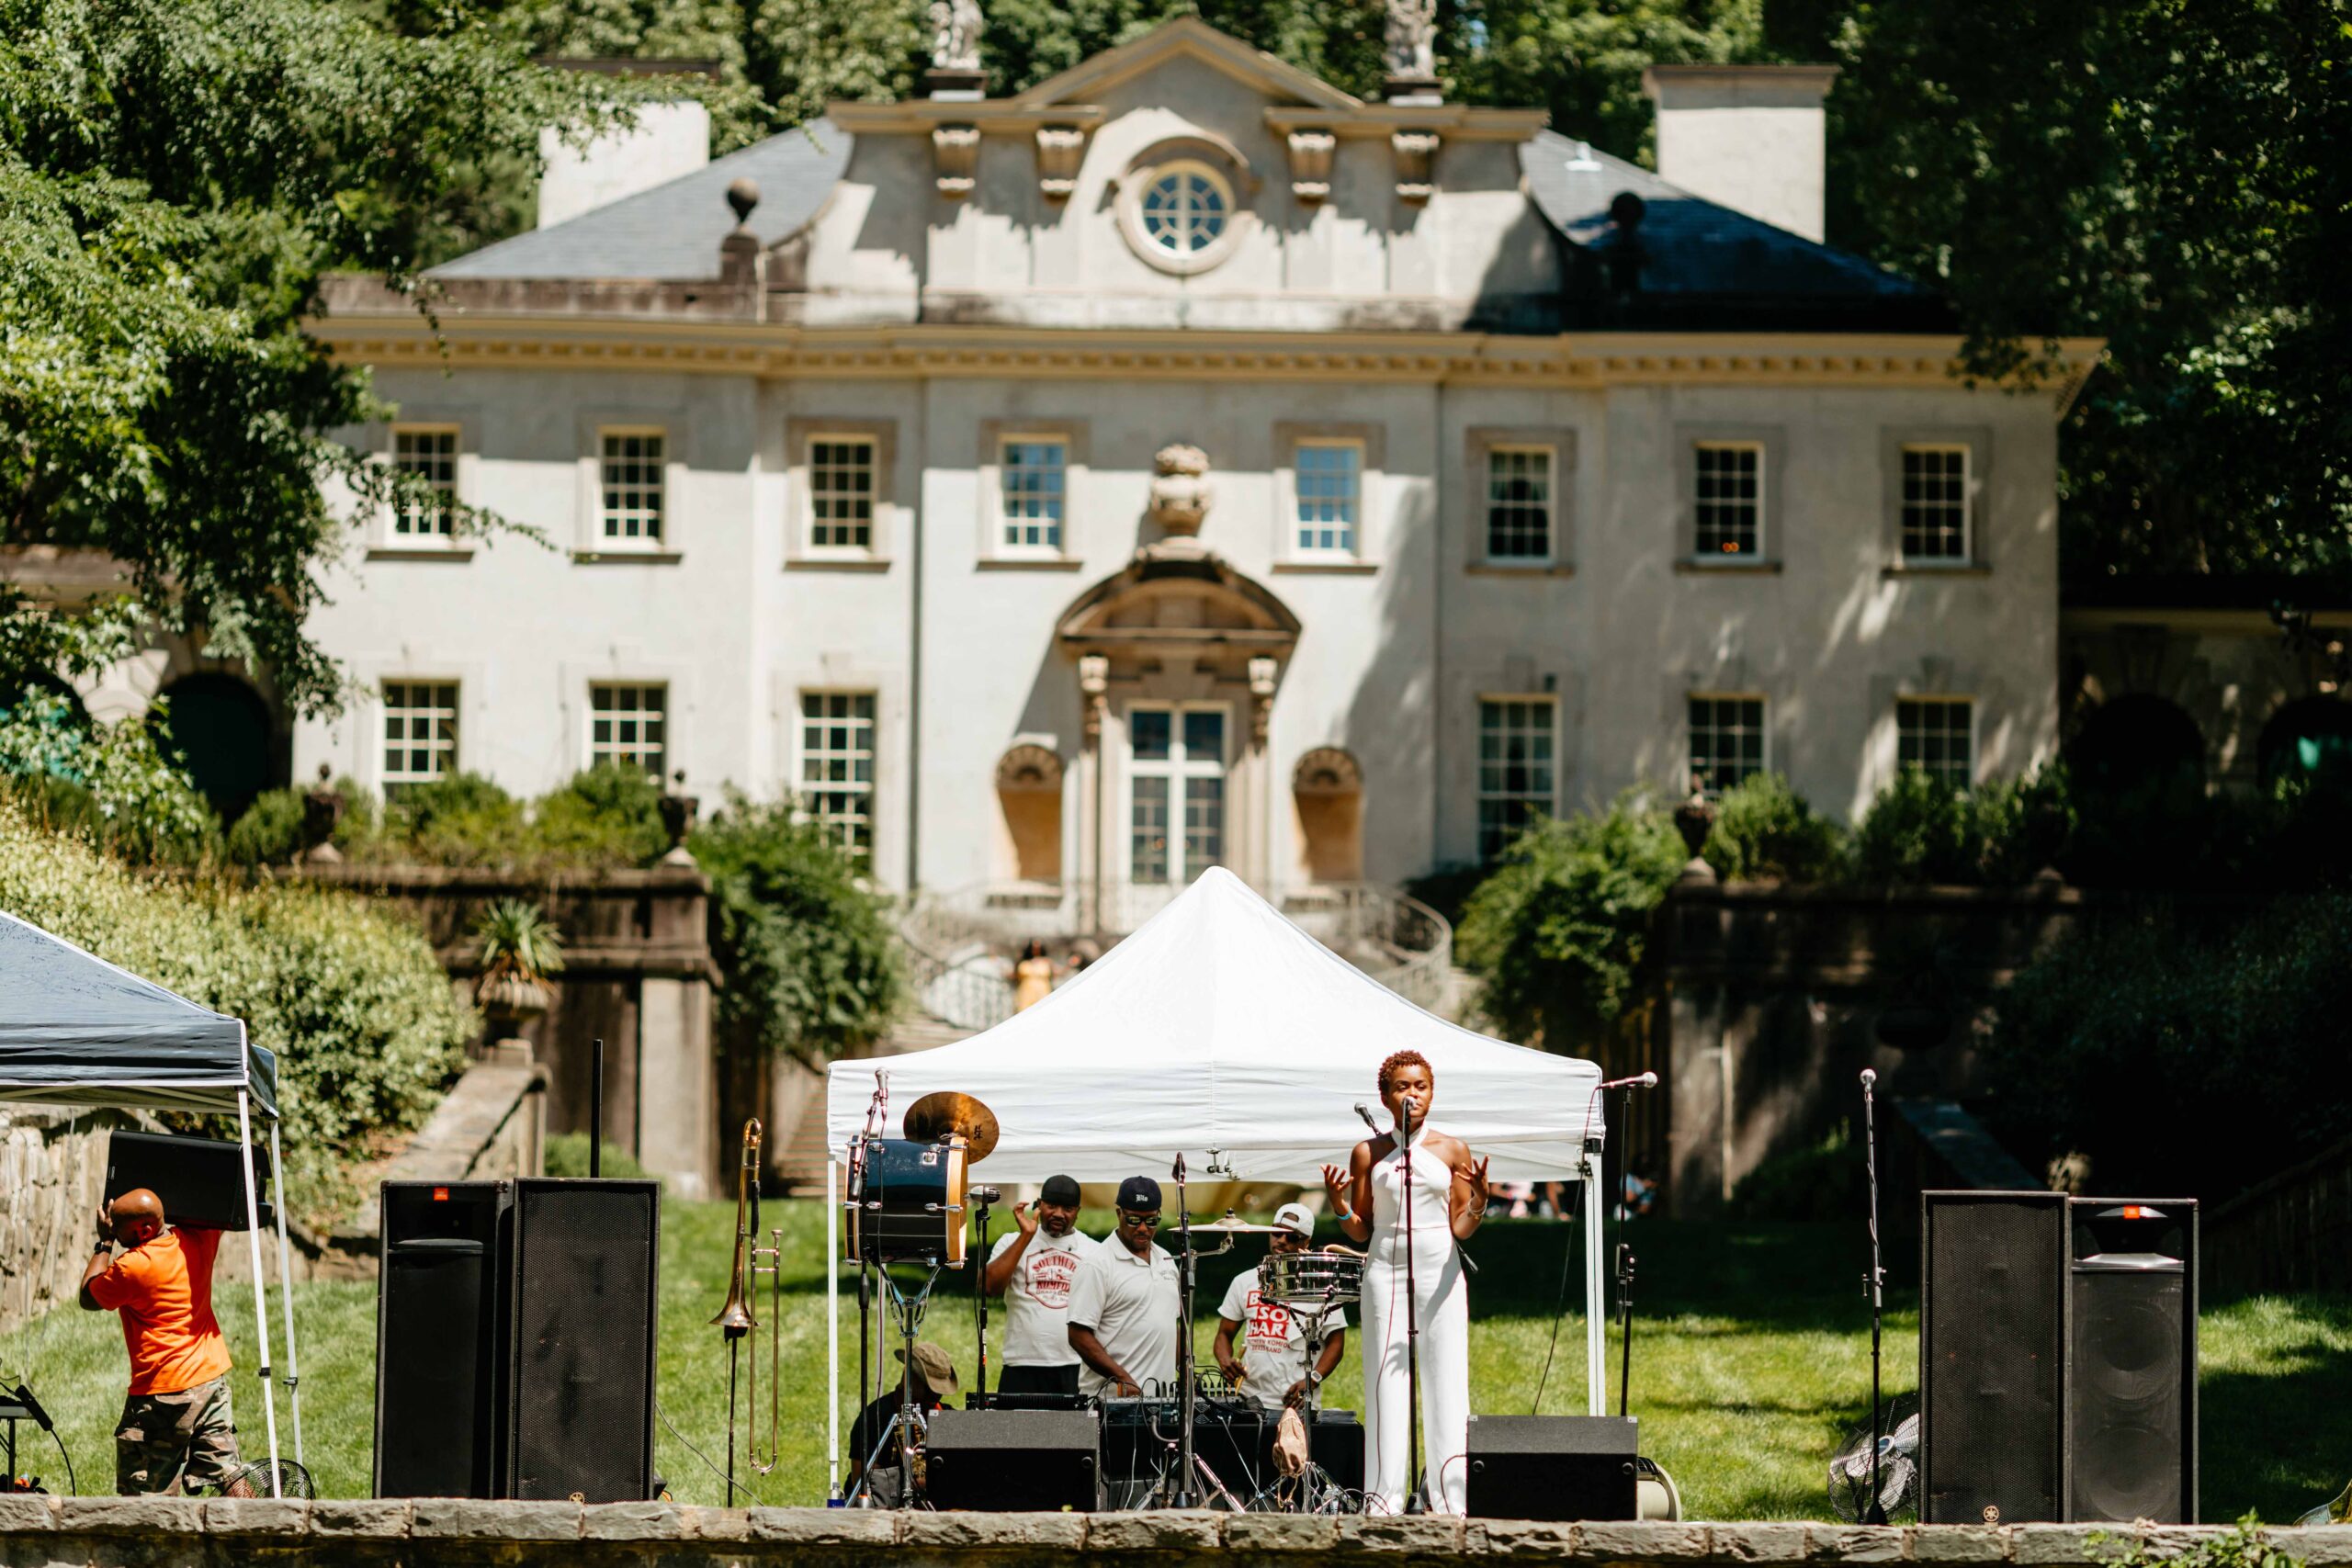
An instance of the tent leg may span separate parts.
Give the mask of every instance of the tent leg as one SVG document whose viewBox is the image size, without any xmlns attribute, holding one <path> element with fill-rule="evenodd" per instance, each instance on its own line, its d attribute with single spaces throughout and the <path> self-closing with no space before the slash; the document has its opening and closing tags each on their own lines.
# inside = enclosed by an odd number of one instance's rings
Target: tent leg
<svg viewBox="0 0 2352 1568">
<path fill-rule="evenodd" d="M 278 1280 L 281 1296 L 287 1364 L 285 1384 L 289 1393 L 297 1466 L 307 1470 L 299 1389 L 299 1366 L 291 1297 L 290 1263 L 286 1215 L 286 1190 L 278 1124 L 274 1119 L 270 1128 L 270 1146 L 278 1203 L 276 1207 L 278 1261 Z"/>
<path fill-rule="evenodd" d="M 266 1308 L 266 1283 L 263 1270 L 255 1170 L 253 1163 L 248 1090 L 239 1089 L 238 1112 L 243 1167 L 251 1263 L 253 1277 L 260 1363 L 259 1379 L 264 1399 L 273 1498 L 282 1496 L 278 1469 L 278 1443 Z"/>
<path fill-rule="evenodd" d="M 827 1303 L 828 1328 L 827 1384 L 828 1401 L 827 1431 L 828 1496 L 836 1501 L 840 1500 L 839 1396 L 840 1337 L 838 1276 L 840 1204 L 838 1188 L 840 1167 L 829 1150 L 827 1168 L 826 1214 Z"/>
<path fill-rule="evenodd" d="M 1585 1311 L 1587 1348 L 1588 1415 L 1602 1416 L 1607 1411 L 1605 1326 L 1602 1287 L 1605 1261 L 1604 1221 L 1613 1195 L 1608 1192 L 1602 1176 L 1602 1162 L 1599 1151 L 1588 1149 L 1582 1159 L 1587 1196 L 1585 1235 Z"/>
</svg>

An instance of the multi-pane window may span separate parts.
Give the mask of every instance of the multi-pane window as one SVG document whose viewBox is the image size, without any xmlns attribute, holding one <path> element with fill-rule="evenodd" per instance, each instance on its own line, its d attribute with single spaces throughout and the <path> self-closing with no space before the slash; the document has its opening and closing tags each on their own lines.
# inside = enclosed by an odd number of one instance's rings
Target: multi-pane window
<svg viewBox="0 0 2352 1568">
<path fill-rule="evenodd" d="M 1691 696 L 1688 702 L 1690 768 L 1710 796 L 1732 787 L 1765 768 L 1764 701 L 1757 696 Z"/>
<path fill-rule="evenodd" d="M 391 680 L 383 683 L 382 782 L 388 792 L 436 781 L 458 771 L 458 683 L 452 682 Z"/>
<path fill-rule="evenodd" d="M 1002 442 L 1000 464 L 1004 546 L 1015 549 L 1060 551 L 1067 496 L 1067 443 L 1052 438 L 1013 437 Z"/>
<path fill-rule="evenodd" d="M 803 808 L 823 824 L 843 849 L 859 857 L 869 857 L 873 847 L 876 698 L 872 693 L 814 691 L 802 693 L 799 793 Z"/>
<path fill-rule="evenodd" d="M 876 444 L 872 439 L 849 437 L 817 437 L 809 443 L 808 469 L 812 517 L 810 543 L 814 548 L 871 549 L 876 474 Z"/>
<path fill-rule="evenodd" d="M 420 480 L 430 491 L 430 498 L 403 498 L 398 504 L 392 521 L 392 533 L 398 538 L 441 543 L 452 537 L 459 433 L 454 428 L 399 428 L 393 432 L 392 467 Z"/>
<path fill-rule="evenodd" d="M 1353 554 L 1356 550 L 1363 453 L 1361 446 L 1352 442 L 1301 442 L 1295 450 L 1296 547 L 1303 552 Z"/>
<path fill-rule="evenodd" d="M 1130 876 L 1137 884 L 1185 884 L 1224 860 L 1227 710 L 1221 706 L 1137 706 L 1128 714 L 1130 791 Z"/>
<path fill-rule="evenodd" d="M 601 468 L 601 534 L 605 542 L 657 546 L 663 538 L 665 502 L 664 486 L 665 437 L 660 433 L 605 433 L 602 438 Z"/>
<path fill-rule="evenodd" d="M 1548 447 L 1496 447 L 1487 452 L 1487 557 L 1494 560 L 1547 561 L 1552 555 L 1553 454 Z"/>
<path fill-rule="evenodd" d="M 1223 180 L 1203 165 L 1185 163 L 1154 178 L 1141 197 L 1138 213 L 1148 242 L 1170 256 L 1186 258 L 1211 246 L 1225 231 L 1233 202 Z"/>
<path fill-rule="evenodd" d="M 1969 451 L 1963 446 L 1906 446 L 1902 450 L 1901 548 L 1906 561 L 1965 561 L 1968 554 L 1968 515 Z"/>
<path fill-rule="evenodd" d="M 598 682 L 590 687 L 589 765 L 616 765 L 639 772 L 659 782 L 666 773 L 666 687 L 661 683 Z"/>
<path fill-rule="evenodd" d="M 1498 698 L 1480 701 L 1478 806 L 1478 844 L 1481 860 L 1494 861 L 1529 821 L 1555 808 L 1555 705 L 1546 698 Z"/>
<path fill-rule="evenodd" d="M 1761 481 L 1764 453 L 1760 444 L 1701 442 L 1694 446 L 1695 554 L 1701 557 L 1753 557 L 1759 552 L 1763 518 Z"/>
<path fill-rule="evenodd" d="M 1967 789 L 1973 783 L 1973 702 L 1963 698 L 1899 699 L 1897 701 L 1898 764 L 1916 768 L 1956 789 Z"/>
</svg>

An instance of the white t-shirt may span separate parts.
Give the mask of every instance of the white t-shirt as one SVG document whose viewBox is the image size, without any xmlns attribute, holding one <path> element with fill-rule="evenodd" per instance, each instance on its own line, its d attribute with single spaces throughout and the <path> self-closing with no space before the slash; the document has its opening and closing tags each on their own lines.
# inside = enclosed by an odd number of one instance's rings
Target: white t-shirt
<svg viewBox="0 0 2352 1568">
<path fill-rule="evenodd" d="M 1154 1243 L 1140 1258 L 1115 1236 L 1100 1242 L 1081 1259 L 1073 1286 L 1066 1323 L 1092 1329 L 1107 1353 L 1139 1384 L 1173 1384 L 1177 1371 L 1179 1282 L 1177 1260 Z M 1109 1382 L 1088 1365 L 1080 1372 L 1080 1393 L 1090 1395 L 1103 1393 Z"/>
<path fill-rule="evenodd" d="M 1307 1374 L 1307 1352 L 1304 1334 L 1294 1314 L 1281 1302 L 1262 1298 L 1255 1270 L 1241 1273 L 1232 1280 L 1219 1307 L 1219 1318 L 1242 1325 L 1243 1392 L 1269 1408 L 1280 1408 L 1292 1386 Z M 1325 1316 L 1325 1337 L 1347 1327 L 1344 1309 Z"/>
<path fill-rule="evenodd" d="M 1069 1346 L 1067 1334 L 1068 1310 L 1079 1265 L 1101 1243 L 1077 1230 L 1057 1238 L 1039 1227 L 1015 1263 L 1005 1291 L 1006 1326 L 1003 1362 L 1007 1366 L 1068 1366 L 1080 1359 Z M 990 1258 L 1001 1257 L 1019 1239 L 1016 1232 L 998 1239 Z"/>
</svg>

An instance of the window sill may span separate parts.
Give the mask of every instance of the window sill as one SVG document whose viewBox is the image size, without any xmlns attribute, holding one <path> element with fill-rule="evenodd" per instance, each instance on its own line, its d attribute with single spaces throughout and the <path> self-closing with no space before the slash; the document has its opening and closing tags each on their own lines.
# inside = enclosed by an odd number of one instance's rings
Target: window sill
<svg viewBox="0 0 2352 1568">
<path fill-rule="evenodd" d="M 813 555 L 786 558 L 784 570 L 822 571 L 882 573 L 889 570 L 893 563 L 888 558 L 864 556 L 831 556 Z"/>
<path fill-rule="evenodd" d="M 574 564 L 594 565 L 640 565 L 665 566 L 680 564 L 684 552 L 675 550 L 630 549 L 627 550 L 574 550 L 571 557 Z"/>
<path fill-rule="evenodd" d="M 1274 562 L 1271 567 L 1272 571 L 1282 573 L 1369 576 L 1376 574 L 1380 569 L 1378 562 L 1351 559 L 1319 560 L 1309 558 L 1300 558 Z"/>
<path fill-rule="evenodd" d="M 1890 563 L 1882 568 L 1882 576 L 1888 578 L 1984 578 L 1991 576 L 1991 567 L 1984 562 L 1962 560 L 1946 563 L 1930 561 Z"/>
<path fill-rule="evenodd" d="M 435 546 L 425 545 L 381 545 L 369 547 L 364 554 L 368 561 L 419 561 L 463 563 L 473 558 L 476 549 L 470 545 Z"/>
<path fill-rule="evenodd" d="M 1035 557 L 1003 556 L 984 558 L 976 562 L 977 569 L 983 570 L 1003 570 L 1074 571 L 1083 570 L 1085 562 L 1077 558 L 1066 557 Z"/>
<path fill-rule="evenodd" d="M 1777 559 L 1736 558 L 1680 558 L 1674 562 L 1673 569 L 1677 573 L 1693 575 L 1779 575 L 1782 570 L 1782 563 Z"/>
<path fill-rule="evenodd" d="M 1468 575 L 1504 578 L 1564 579 L 1575 576 L 1575 568 L 1568 563 L 1519 562 L 1485 560 L 1470 562 L 1464 569 Z"/>
</svg>

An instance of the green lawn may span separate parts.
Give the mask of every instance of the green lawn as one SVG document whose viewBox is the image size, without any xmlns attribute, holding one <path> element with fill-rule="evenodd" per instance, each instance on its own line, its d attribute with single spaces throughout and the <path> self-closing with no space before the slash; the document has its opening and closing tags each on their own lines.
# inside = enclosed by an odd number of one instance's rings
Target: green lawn
<svg viewBox="0 0 2352 1568">
<path fill-rule="evenodd" d="M 1823 1517 L 1823 1468 L 1832 1445 L 1866 1414 L 1870 1341 L 1860 1286 L 1863 1259 L 1849 1226 L 1654 1224 L 1635 1236 L 1640 1260 L 1632 1411 L 1643 1420 L 1644 1449 L 1674 1473 L 1694 1517 Z M 2352 1442 L 2352 1302 L 2272 1298 L 2209 1309 L 2201 1323 L 2203 1517 L 2218 1520 L 2252 1509 L 2278 1520 L 2340 1491 Z M 718 1334 L 706 1325 L 723 1298 L 733 1224 L 732 1205 L 670 1202 L 664 1208 L 659 1466 L 681 1501 L 719 1503 L 724 1488 L 687 1443 L 718 1462 L 724 1451 L 725 1357 Z M 1471 1248 L 1482 1269 L 1472 1293 L 1474 1404 L 1487 1414 L 1532 1409 L 1572 1228 L 1537 1221 L 1488 1224 Z M 322 1284 L 300 1288 L 308 1460 L 323 1493 L 363 1495 L 368 1488 L 374 1332 L 373 1287 Z M 786 1226 L 785 1461 L 771 1476 L 748 1476 L 761 1503 L 814 1504 L 825 1495 L 822 1218 L 818 1203 L 769 1204 Z M 111 1486 L 111 1429 L 120 1397 L 123 1356 L 113 1317 L 64 1311 L 5 1348 L 10 1365 L 32 1356 L 32 1385 L 59 1419 L 85 1493 Z M 238 1359 L 237 1406 L 245 1443 L 260 1448 L 249 1293 L 224 1285 L 217 1303 Z M 971 1376 L 973 1322 L 967 1280 L 947 1275 L 922 1327 Z M 1541 1409 L 1555 1414 L 1582 1409 L 1584 1336 L 1574 1314 L 1564 1323 Z M 1887 1393 L 1916 1382 L 1916 1296 L 1895 1292 L 1886 1324 Z M 1261 1255 L 1253 1238 L 1230 1256 L 1203 1264 L 1200 1350 L 1206 1357 L 1214 1306 L 1229 1277 Z M 1329 1388 L 1335 1404 L 1357 1404 L 1361 1376 L 1352 1348 Z M 842 1386 L 856 1381 L 854 1297 L 843 1321 Z M 52 1445 L 21 1463 L 62 1491 Z"/>
</svg>

